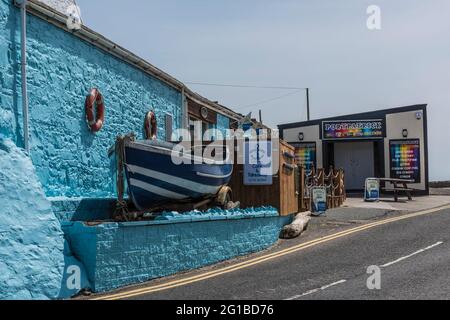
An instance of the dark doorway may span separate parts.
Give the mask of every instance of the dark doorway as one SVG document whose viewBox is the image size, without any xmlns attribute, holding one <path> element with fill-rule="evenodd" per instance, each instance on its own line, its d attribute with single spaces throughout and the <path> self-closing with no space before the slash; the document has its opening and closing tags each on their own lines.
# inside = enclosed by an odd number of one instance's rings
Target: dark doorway
<svg viewBox="0 0 450 320">
<path fill-rule="evenodd" d="M 325 168 L 332 166 L 336 168 L 341 168 L 345 169 L 346 185 L 347 192 L 360 192 L 364 190 L 365 179 L 371 177 L 382 177 L 385 175 L 384 170 L 384 140 L 360 140 L 358 141 L 343 141 L 323 142 L 323 164 Z"/>
</svg>

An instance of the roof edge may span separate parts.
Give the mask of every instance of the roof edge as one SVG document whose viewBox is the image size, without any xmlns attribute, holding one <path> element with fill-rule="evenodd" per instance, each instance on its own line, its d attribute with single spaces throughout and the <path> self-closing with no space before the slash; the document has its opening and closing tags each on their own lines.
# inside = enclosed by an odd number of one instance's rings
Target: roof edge
<svg viewBox="0 0 450 320">
<path fill-rule="evenodd" d="M 339 120 L 343 120 L 347 118 L 361 117 L 362 118 L 366 117 L 377 116 L 381 113 L 387 114 L 392 113 L 398 113 L 412 111 L 420 109 L 425 110 L 427 109 L 428 104 L 417 104 L 411 105 L 406 106 L 383 109 L 370 111 L 352 114 L 348 114 L 336 116 L 317 119 L 307 121 L 303 121 L 290 123 L 280 124 L 277 126 L 280 130 L 292 128 L 303 127 L 312 125 L 316 125 L 323 121 Z M 352 118 L 348 120 L 353 120 Z"/>
</svg>

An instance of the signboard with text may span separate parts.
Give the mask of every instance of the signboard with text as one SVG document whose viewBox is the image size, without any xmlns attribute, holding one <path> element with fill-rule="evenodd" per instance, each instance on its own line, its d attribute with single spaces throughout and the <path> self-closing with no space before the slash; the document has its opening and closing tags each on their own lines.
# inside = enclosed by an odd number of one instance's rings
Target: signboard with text
<svg viewBox="0 0 450 320">
<path fill-rule="evenodd" d="M 326 187 L 313 187 L 311 190 L 311 205 L 312 213 L 318 215 L 316 214 L 321 214 L 325 212 L 327 209 L 327 194 Z"/>
<path fill-rule="evenodd" d="M 373 178 L 367 178 L 365 184 L 365 198 L 364 196 L 365 201 L 378 201 L 380 198 L 380 183 L 379 179 Z"/>
<path fill-rule="evenodd" d="M 380 139 L 384 138 L 385 134 L 384 121 L 381 119 L 374 120 L 358 120 L 322 121 L 322 140 L 334 140 L 357 139 Z"/>
<path fill-rule="evenodd" d="M 295 154 L 297 165 L 304 167 L 307 173 L 311 172 L 312 167 L 317 168 L 317 157 L 316 142 L 305 142 L 303 143 L 292 143 L 291 145 L 295 147 Z"/>
<path fill-rule="evenodd" d="M 272 176 L 272 145 L 271 141 L 247 141 L 245 144 L 245 153 L 244 176 L 244 185 L 272 185 L 273 181 Z"/>
<path fill-rule="evenodd" d="M 406 140 L 390 140 L 389 144 L 390 154 L 390 177 L 392 178 L 414 180 L 415 183 L 420 183 L 421 178 L 420 169 L 420 139 L 408 139 Z"/>
</svg>

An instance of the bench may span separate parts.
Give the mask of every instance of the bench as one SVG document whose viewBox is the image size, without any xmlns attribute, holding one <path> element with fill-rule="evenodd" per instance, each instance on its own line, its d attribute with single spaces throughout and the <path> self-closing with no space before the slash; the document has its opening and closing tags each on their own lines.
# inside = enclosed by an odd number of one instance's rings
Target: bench
<svg viewBox="0 0 450 320">
<path fill-rule="evenodd" d="M 409 183 L 414 183 L 414 180 L 401 179 L 387 178 L 379 178 L 380 182 L 387 182 L 393 184 L 393 187 L 385 187 L 381 189 L 384 191 L 389 192 L 393 192 L 394 194 L 394 199 L 397 203 L 398 197 L 400 193 L 404 193 L 408 196 L 408 200 L 412 200 L 412 192 L 415 190 L 410 188 L 406 185 Z"/>
</svg>

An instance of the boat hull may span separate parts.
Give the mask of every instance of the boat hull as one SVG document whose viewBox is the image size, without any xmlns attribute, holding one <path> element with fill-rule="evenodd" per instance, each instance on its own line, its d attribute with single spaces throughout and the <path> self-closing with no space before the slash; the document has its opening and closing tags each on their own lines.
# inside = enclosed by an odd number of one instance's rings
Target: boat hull
<svg viewBox="0 0 450 320">
<path fill-rule="evenodd" d="M 173 144 L 147 141 L 140 142 L 136 141 L 125 145 L 125 170 L 130 198 L 138 210 L 144 210 L 171 202 L 195 200 L 213 196 L 225 185 L 230 181 L 233 168 L 232 163 L 213 163 L 209 164 L 197 162 L 190 156 L 184 157 L 172 155 Z M 185 162 L 177 165 L 181 160 Z"/>
</svg>

